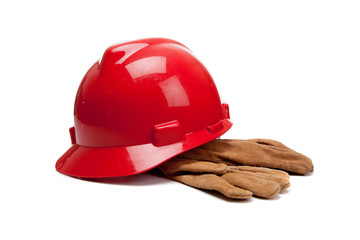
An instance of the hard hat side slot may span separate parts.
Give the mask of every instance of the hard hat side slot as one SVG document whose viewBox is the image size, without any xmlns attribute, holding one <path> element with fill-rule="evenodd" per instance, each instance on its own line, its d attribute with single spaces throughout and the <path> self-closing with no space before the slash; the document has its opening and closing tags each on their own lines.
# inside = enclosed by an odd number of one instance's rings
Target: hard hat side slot
<svg viewBox="0 0 360 240">
<path fill-rule="evenodd" d="M 152 142 L 154 146 L 160 146 L 167 145 L 185 140 L 185 135 L 179 121 L 175 120 L 166 123 L 160 124 L 154 126 L 153 131 Z"/>
</svg>

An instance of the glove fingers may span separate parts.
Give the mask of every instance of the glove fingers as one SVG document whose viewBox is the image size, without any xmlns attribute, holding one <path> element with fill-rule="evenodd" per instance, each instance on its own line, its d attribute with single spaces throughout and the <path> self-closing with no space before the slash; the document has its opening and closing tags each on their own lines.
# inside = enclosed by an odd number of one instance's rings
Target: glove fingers
<svg viewBox="0 0 360 240">
<path fill-rule="evenodd" d="M 251 192 L 234 186 L 229 183 L 224 179 L 216 175 L 212 174 L 203 174 L 201 175 L 183 175 L 171 176 L 171 178 L 175 180 L 190 186 L 197 188 L 209 190 L 213 190 L 217 191 L 221 193 L 227 197 L 235 199 L 247 199 L 253 197 Z"/>
<path fill-rule="evenodd" d="M 289 151 L 277 151 L 273 150 L 269 156 L 270 162 L 266 159 L 261 161 L 257 166 L 267 167 L 280 169 L 291 172 L 303 175 L 313 171 L 313 165 L 311 159 L 297 152 L 288 150 Z"/>
<path fill-rule="evenodd" d="M 205 161 L 200 161 L 189 159 L 185 159 L 177 157 L 175 157 L 164 163 L 159 166 L 159 169 L 166 175 L 171 175 L 175 174 L 179 172 L 203 173 L 209 173 L 220 174 L 225 173 L 226 169 L 227 169 L 227 165 L 223 164 L 219 164 Z"/>
<path fill-rule="evenodd" d="M 277 182 L 269 180 L 268 179 L 259 177 L 253 174 L 249 174 L 242 171 L 237 171 L 239 172 L 232 172 L 222 175 L 223 180 L 224 179 L 231 184 L 238 187 L 242 188 L 251 192 L 255 195 L 260 197 L 267 198 L 271 198 L 275 196 L 281 191 L 281 187 Z"/>
<path fill-rule="evenodd" d="M 216 139 L 201 146 L 190 152 L 189 151 L 187 158 L 209 160 L 209 161 L 218 162 L 221 160 L 236 163 L 235 165 L 243 165 L 263 167 L 275 168 L 300 174 L 306 174 L 313 171 L 313 165 L 311 159 L 287 147 L 281 143 L 273 140 L 265 139 L 239 140 L 227 139 Z"/>
<path fill-rule="evenodd" d="M 236 173 L 236 172 L 240 172 L 245 175 L 252 176 L 265 179 L 265 180 L 275 182 L 279 184 L 281 189 L 280 191 L 284 190 L 290 186 L 289 175 L 285 172 L 278 170 L 269 169 L 265 168 L 257 167 L 242 166 L 239 166 L 235 167 L 228 167 L 236 170 L 230 170 L 232 171 Z"/>
<path fill-rule="evenodd" d="M 233 168 L 244 171 L 260 173 L 265 173 L 274 175 L 289 179 L 290 176 L 289 175 L 287 172 L 280 170 L 273 169 L 261 167 L 243 166 L 238 166 L 234 167 L 234 166 L 229 167 L 233 169 Z"/>
<path fill-rule="evenodd" d="M 274 140 L 268 139 L 252 139 L 248 140 L 256 143 L 269 150 L 267 151 L 273 151 L 272 154 L 276 160 L 274 163 L 277 161 L 282 166 L 277 168 L 281 169 L 300 174 L 306 174 L 313 171 L 313 165 L 311 159 L 304 155 L 299 153 L 288 147 L 280 142 Z"/>
</svg>

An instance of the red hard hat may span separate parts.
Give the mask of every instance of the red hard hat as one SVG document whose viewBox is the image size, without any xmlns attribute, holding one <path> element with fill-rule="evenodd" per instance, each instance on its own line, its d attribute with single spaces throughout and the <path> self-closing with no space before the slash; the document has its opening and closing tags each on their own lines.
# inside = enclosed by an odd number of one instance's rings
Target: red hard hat
<svg viewBox="0 0 360 240">
<path fill-rule="evenodd" d="M 105 52 L 101 61 L 94 64 L 85 75 L 79 87 L 76 97 L 74 110 L 75 126 L 69 129 L 73 146 L 56 162 L 56 168 L 59 172 L 73 176 L 89 178 L 122 176 L 138 174 L 153 168 L 175 156 L 214 139 L 225 133 L 233 125 L 229 120 L 228 104 L 221 104 L 218 92 L 212 78 L 206 69 L 194 56 L 188 48 L 178 42 L 168 39 L 152 38 L 123 43 L 109 47 Z"/>
</svg>

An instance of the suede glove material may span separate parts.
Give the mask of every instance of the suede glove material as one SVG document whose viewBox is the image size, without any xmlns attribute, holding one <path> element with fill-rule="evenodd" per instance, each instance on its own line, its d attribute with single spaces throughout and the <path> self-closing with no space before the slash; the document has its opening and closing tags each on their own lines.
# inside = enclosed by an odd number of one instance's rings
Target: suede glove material
<svg viewBox="0 0 360 240">
<path fill-rule="evenodd" d="M 196 148 L 181 154 L 179 157 L 191 159 L 204 160 L 219 163 L 224 163 L 228 165 L 243 165 L 252 166 L 273 168 L 303 175 L 313 171 L 313 165 L 310 158 L 291 149 L 278 141 L 267 139 L 234 140 L 231 139 L 216 139 Z"/>
<path fill-rule="evenodd" d="M 240 166 L 229 166 L 223 163 L 216 163 L 199 160 L 186 159 L 178 157 L 176 157 L 159 166 L 159 169 L 169 178 L 174 180 L 196 188 L 218 191 L 229 198 L 238 199 L 246 199 L 250 198 L 254 195 L 265 198 L 270 198 L 275 196 L 290 185 L 289 176 L 286 172 L 270 169 L 258 167 Z"/>
<path fill-rule="evenodd" d="M 311 159 L 289 148 L 283 144 L 277 141 L 266 139 L 234 140 L 225 139 L 216 139 L 182 154 L 160 165 L 159 168 L 167 177 L 193 187 L 198 188 L 217 191 L 230 198 L 239 199 L 247 199 L 255 195 L 264 198 L 270 198 L 275 196 L 280 192 L 290 186 L 289 177 L 288 173 L 274 169 L 279 169 L 299 174 L 306 174 L 313 171 L 313 165 Z"/>
</svg>

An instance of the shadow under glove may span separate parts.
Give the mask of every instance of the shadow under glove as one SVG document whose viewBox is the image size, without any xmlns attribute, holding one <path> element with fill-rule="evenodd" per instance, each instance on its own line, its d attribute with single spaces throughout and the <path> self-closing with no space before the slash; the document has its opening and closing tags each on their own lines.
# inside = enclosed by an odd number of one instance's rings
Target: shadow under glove
<svg viewBox="0 0 360 240">
<path fill-rule="evenodd" d="M 233 139 L 216 139 L 197 147 L 178 156 L 182 158 L 211 161 L 217 163 L 224 163 L 228 165 L 240 165 L 264 167 L 279 169 L 303 175 L 313 171 L 313 165 L 311 159 L 289 148 L 283 144 L 277 141 L 268 139 L 233 140 Z"/>
<path fill-rule="evenodd" d="M 253 194 L 260 197 L 267 198 L 273 197 L 290 185 L 289 179 L 289 175 L 285 172 L 278 170 L 269 169 L 260 167 L 238 166 L 229 166 L 223 163 L 216 163 L 200 160 L 186 159 L 179 157 L 175 157 L 164 163 L 158 167 L 167 177 L 193 187 L 198 188 L 217 191 L 230 198 L 239 199 L 246 199 L 251 198 Z"/>
</svg>

